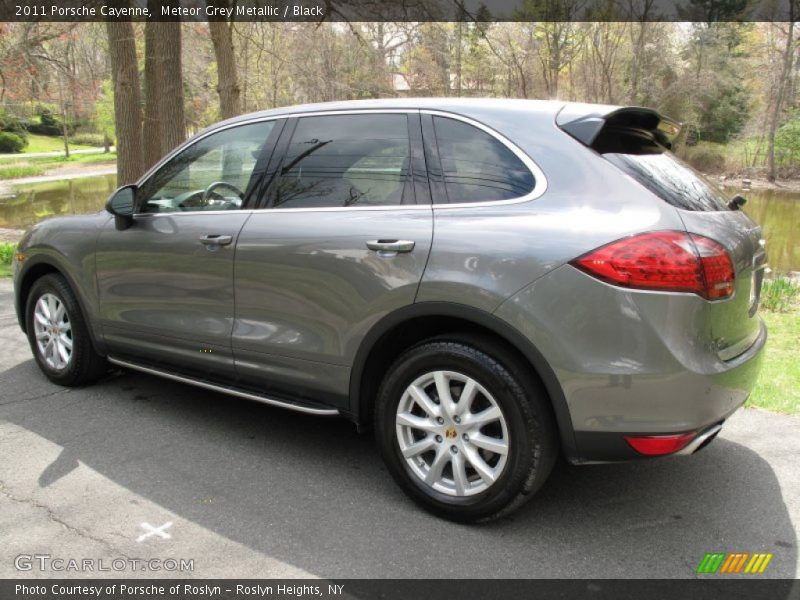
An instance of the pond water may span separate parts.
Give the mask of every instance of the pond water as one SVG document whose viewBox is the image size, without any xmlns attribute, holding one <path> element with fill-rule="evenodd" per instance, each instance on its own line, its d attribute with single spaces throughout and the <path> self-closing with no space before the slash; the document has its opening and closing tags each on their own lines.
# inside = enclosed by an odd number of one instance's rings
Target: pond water
<svg viewBox="0 0 800 600">
<path fill-rule="evenodd" d="M 743 210 L 758 223 L 762 226 L 763 236 L 766 240 L 770 268 L 776 273 L 784 274 L 790 271 L 800 271 L 800 193 L 769 190 L 759 190 L 743 191 L 725 188 L 732 196 L 739 192 L 748 199 Z"/>
<path fill-rule="evenodd" d="M 116 188 L 116 175 L 106 175 L 25 185 L 14 187 L 12 196 L 0 196 L 0 228 L 26 229 L 42 219 L 56 215 L 83 214 L 95 212 L 103 208 L 108 197 Z"/>
<path fill-rule="evenodd" d="M 0 227 L 7 228 L 25 229 L 41 219 L 55 215 L 89 213 L 102 209 L 107 198 L 116 186 L 116 176 L 110 175 L 19 186 L 14 189 L 14 196 L 0 198 Z M 767 243 L 770 267 L 776 272 L 800 271 L 800 193 L 791 193 L 768 190 L 754 190 L 743 193 L 748 200 L 744 210 L 762 226 Z M 728 189 L 731 195 L 738 193 L 737 189 Z"/>
</svg>

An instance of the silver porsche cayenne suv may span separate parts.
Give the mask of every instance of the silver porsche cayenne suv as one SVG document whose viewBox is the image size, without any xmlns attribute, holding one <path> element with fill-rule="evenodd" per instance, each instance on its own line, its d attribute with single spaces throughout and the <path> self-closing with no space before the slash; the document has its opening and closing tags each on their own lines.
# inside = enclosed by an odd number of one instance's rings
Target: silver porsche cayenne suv
<svg viewBox="0 0 800 600">
<path fill-rule="evenodd" d="M 767 258 L 759 227 L 730 199 L 668 151 L 680 127 L 651 109 L 519 100 L 395 99 L 299 106 L 246 115 L 212 126 L 183 144 L 138 181 L 113 193 L 102 213 L 52 218 L 33 227 L 20 243 L 14 263 L 16 310 L 39 367 L 52 382 L 68 386 L 84 385 L 105 375 L 110 365 L 161 376 L 214 391 L 314 415 L 340 415 L 375 432 L 378 448 L 395 480 L 411 498 L 433 513 L 458 521 L 486 520 L 512 510 L 542 487 L 559 453 L 574 464 L 692 453 L 712 440 L 728 417 L 746 401 L 758 371 L 767 332 L 756 311 Z"/>
</svg>

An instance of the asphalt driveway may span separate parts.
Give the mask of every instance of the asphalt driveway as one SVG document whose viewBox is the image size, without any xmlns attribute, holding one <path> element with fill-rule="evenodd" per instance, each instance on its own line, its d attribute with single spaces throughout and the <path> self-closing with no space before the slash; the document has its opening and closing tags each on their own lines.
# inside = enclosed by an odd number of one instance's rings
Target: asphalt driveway
<svg viewBox="0 0 800 600">
<path fill-rule="evenodd" d="M 574 467 L 560 465 L 544 489 L 532 502 L 510 517 L 489 525 L 462 526 L 436 519 L 417 509 L 395 486 L 375 453 L 370 435 L 360 435 L 344 420 L 303 416 L 140 374 L 119 373 L 90 388 L 67 390 L 50 384 L 38 371 L 13 314 L 10 281 L 0 283 L 0 577 L 141 576 L 248 577 L 691 577 L 706 552 L 774 552 L 765 577 L 798 576 L 797 526 L 800 521 L 800 419 L 756 410 L 738 411 L 715 442 L 695 456 L 644 463 Z M 40 571 L 35 562 L 27 572 L 14 562 L 19 555 L 70 559 L 169 558 L 194 560 L 192 573 Z"/>
</svg>

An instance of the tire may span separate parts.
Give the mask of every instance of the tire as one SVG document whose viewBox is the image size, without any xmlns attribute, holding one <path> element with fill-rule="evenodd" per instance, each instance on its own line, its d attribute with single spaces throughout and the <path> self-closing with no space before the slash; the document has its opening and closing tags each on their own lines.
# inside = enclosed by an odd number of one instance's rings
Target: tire
<svg viewBox="0 0 800 600">
<path fill-rule="evenodd" d="M 511 512 L 535 494 L 549 476 L 558 455 L 557 434 L 550 404 L 542 385 L 516 357 L 491 339 L 464 334 L 431 339 L 406 350 L 391 366 L 379 390 L 376 408 L 376 440 L 384 460 L 395 481 L 415 502 L 436 515 L 458 522 L 487 521 Z M 453 403 L 441 403 L 439 389 L 449 389 Z M 462 398 L 471 404 L 461 404 Z"/>
<path fill-rule="evenodd" d="M 48 274 L 37 280 L 33 285 L 26 304 L 26 326 L 28 338 L 34 357 L 39 367 L 48 379 L 57 384 L 70 387 L 88 384 L 102 377 L 107 372 L 107 361 L 94 350 L 89 331 L 75 295 L 64 278 L 57 274 Z M 48 319 L 47 315 L 54 309 L 54 319 Z M 38 308 L 40 301 L 45 308 Z"/>
</svg>

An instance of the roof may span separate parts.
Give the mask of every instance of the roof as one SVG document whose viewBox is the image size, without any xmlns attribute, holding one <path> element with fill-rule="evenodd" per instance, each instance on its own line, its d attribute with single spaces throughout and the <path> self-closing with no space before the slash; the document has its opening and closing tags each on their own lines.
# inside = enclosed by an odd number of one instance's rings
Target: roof
<svg viewBox="0 0 800 600">
<path fill-rule="evenodd" d="M 493 98 L 432 97 L 404 97 L 392 98 L 340 101 L 294 105 L 240 115 L 215 124 L 206 128 L 190 138 L 185 145 L 197 138 L 219 128 L 263 118 L 297 115 L 317 112 L 363 110 L 387 110 L 391 109 L 408 110 L 435 110 L 454 113 L 479 120 L 488 113 L 509 111 L 526 113 L 526 117 L 536 116 L 553 122 L 558 117 L 559 126 L 563 126 L 566 122 L 603 119 L 609 115 L 626 107 L 570 102 L 555 100 L 541 100 Z"/>
<path fill-rule="evenodd" d="M 555 117 L 559 110 L 569 103 L 553 100 L 531 100 L 496 98 L 427 97 L 394 98 L 341 101 L 306 104 L 289 106 L 241 115 L 212 126 L 213 127 L 261 118 L 324 111 L 371 110 L 399 109 L 403 110 L 422 109 L 448 111 L 468 115 L 474 111 L 514 109 Z"/>
</svg>

